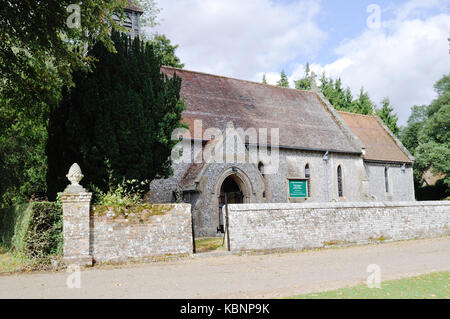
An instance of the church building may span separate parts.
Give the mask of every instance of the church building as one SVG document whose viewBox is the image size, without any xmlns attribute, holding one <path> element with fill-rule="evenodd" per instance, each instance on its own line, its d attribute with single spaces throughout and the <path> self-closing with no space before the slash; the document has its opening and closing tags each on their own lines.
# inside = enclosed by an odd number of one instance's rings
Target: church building
<svg viewBox="0 0 450 319">
<path fill-rule="evenodd" d="M 164 203 L 182 201 L 191 203 L 195 236 L 214 236 L 223 231 L 224 219 L 223 206 L 228 203 L 288 203 L 396 201 L 415 201 L 412 168 L 414 158 L 378 117 L 336 111 L 319 90 L 306 91 L 269 85 L 186 70 L 163 67 L 161 71 L 171 77 L 175 72 L 182 80 L 181 97 L 185 100 L 186 108 L 183 114 L 183 121 L 190 128 L 174 135 L 181 140 L 175 151 L 183 160 L 173 156 L 173 176 L 167 179 L 152 181 L 149 202 Z"/>
<path fill-rule="evenodd" d="M 151 183 L 148 201 L 156 203 L 186 202 L 191 204 L 195 236 L 215 236 L 224 231 L 224 205 L 234 203 L 302 203 L 327 202 L 414 201 L 413 164 L 414 158 L 378 117 L 336 111 L 319 90 L 304 91 L 162 66 L 161 71 L 170 77 L 175 73 L 182 79 L 181 96 L 187 104 L 183 116 L 183 122 L 190 128 L 174 132 L 173 138 L 180 140 L 172 155 L 174 175 L 167 179 L 155 180 Z M 140 33 L 139 19 L 143 12 L 130 0 L 124 23 L 132 37 Z"/>
</svg>

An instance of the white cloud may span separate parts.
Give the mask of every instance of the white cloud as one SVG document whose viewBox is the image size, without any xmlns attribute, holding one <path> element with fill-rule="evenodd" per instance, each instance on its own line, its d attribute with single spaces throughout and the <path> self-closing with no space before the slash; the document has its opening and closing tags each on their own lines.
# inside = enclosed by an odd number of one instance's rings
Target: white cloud
<svg viewBox="0 0 450 319">
<path fill-rule="evenodd" d="M 312 64 L 310 69 L 320 76 L 324 71 L 329 77 L 342 79 L 344 85 L 350 87 L 356 97 L 362 85 L 370 94 L 372 99 L 378 106 L 384 97 L 389 97 L 400 119 L 400 124 L 405 124 L 410 114 L 410 108 L 414 105 L 429 104 L 435 97 L 433 86 L 435 82 L 450 71 L 449 39 L 450 33 L 450 14 L 443 14 L 427 15 L 428 9 L 440 9 L 445 12 L 443 8 L 447 2 L 439 0 L 423 1 L 412 0 L 399 7 L 395 11 L 395 18 L 382 22 L 382 27 L 378 29 L 367 29 L 358 37 L 345 41 L 335 49 L 338 59 L 327 65 Z M 301 78 L 304 73 L 304 65 L 298 65 L 291 75 L 291 80 Z"/>
<path fill-rule="evenodd" d="M 428 104 L 436 96 L 432 85 L 445 74 L 450 72 L 450 60 L 448 39 L 450 28 L 450 15 L 442 14 L 423 20 L 415 19 L 401 21 L 396 19 L 395 28 L 385 28 L 365 31 L 362 35 L 339 46 L 336 51 L 341 57 L 333 63 L 323 66 L 313 66 L 312 69 L 319 73 L 325 71 L 328 76 L 342 78 L 344 84 L 350 86 L 353 92 L 357 93 L 362 85 L 369 92 L 374 102 L 379 105 L 382 98 L 388 96 L 400 116 L 401 124 L 405 123 L 410 113 L 410 109 L 413 105 Z"/>
<path fill-rule="evenodd" d="M 288 3 L 274 2 L 270 0 L 177 0 L 159 0 L 158 5 L 163 8 L 159 18 L 163 20 L 157 30 L 165 34 L 175 43 L 180 45 L 177 52 L 188 69 L 253 80 L 261 80 L 263 71 L 279 71 L 280 65 L 295 60 L 300 54 L 314 54 L 326 38 L 326 33 L 315 23 L 316 17 L 320 11 L 320 5 L 318 0 L 304 0 Z"/>
</svg>

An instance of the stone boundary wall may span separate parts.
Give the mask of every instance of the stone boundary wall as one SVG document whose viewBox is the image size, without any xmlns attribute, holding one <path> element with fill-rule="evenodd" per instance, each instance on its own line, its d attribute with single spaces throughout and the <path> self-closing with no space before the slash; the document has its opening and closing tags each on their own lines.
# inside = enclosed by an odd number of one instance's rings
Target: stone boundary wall
<svg viewBox="0 0 450 319">
<path fill-rule="evenodd" d="M 450 202 L 429 202 L 327 203 L 293 204 L 258 204 L 228 205 L 228 224 L 229 247 L 232 252 L 280 250 L 297 250 L 330 246 L 335 245 L 354 245 L 375 242 L 403 240 L 421 238 L 437 237 L 450 234 L 449 226 L 450 220 Z"/>
<path fill-rule="evenodd" d="M 191 255 L 193 251 L 193 245 L 191 215 L 191 205 L 187 204 L 146 205 L 138 212 L 116 212 L 112 209 L 108 209 L 96 207 L 92 210 L 90 220 L 90 253 L 95 262 L 116 261 L 121 261 L 132 258 L 139 258 L 160 257 L 176 255 Z"/>
</svg>

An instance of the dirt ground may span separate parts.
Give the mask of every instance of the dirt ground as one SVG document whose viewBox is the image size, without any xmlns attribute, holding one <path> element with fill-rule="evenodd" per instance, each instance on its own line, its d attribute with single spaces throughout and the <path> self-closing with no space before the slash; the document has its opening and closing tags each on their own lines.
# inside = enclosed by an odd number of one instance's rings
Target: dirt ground
<svg viewBox="0 0 450 319">
<path fill-rule="evenodd" d="M 450 236 L 441 238 L 389 243 L 374 245 L 279 254 L 243 256 L 233 255 L 214 257 L 197 256 L 179 261 L 128 265 L 118 267 L 106 266 L 83 269 L 80 276 L 81 288 L 67 288 L 67 279 L 70 274 L 64 271 L 55 273 L 17 274 L 0 277 L 0 298 L 275 298 L 340 288 L 364 283 L 369 275 L 366 271 L 369 264 L 376 264 L 381 267 L 381 280 L 388 280 L 445 270 L 450 270 Z"/>
</svg>

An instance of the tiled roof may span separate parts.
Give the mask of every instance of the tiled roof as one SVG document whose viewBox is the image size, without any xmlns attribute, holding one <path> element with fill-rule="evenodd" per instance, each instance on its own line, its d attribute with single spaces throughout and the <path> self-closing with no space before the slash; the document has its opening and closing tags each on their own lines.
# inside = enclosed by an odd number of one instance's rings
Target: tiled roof
<svg viewBox="0 0 450 319">
<path fill-rule="evenodd" d="M 280 138 L 280 146 L 312 150 L 324 150 L 354 153 L 360 153 L 361 149 L 351 141 L 338 124 L 325 106 L 314 92 L 279 87 L 196 72 L 166 67 L 162 67 L 162 71 L 171 76 L 175 71 L 182 79 L 181 96 L 186 100 L 187 108 L 183 115 L 183 121 L 189 124 L 192 137 L 200 140 L 203 136 L 194 136 L 193 124 L 194 120 L 202 120 L 204 130 L 211 127 L 215 127 L 224 130 L 228 122 L 232 121 L 235 127 L 244 129 L 253 128 L 267 128 L 269 133 L 271 128 L 279 128 Z"/>
<path fill-rule="evenodd" d="M 412 163 L 412 157 L 401 144 L 401 142 L 397 140 L 385 129 L 376 116 L 363 115 L 339 111 L 338 113 L 366 147 L 366 153 L 364 158 L 368 160 L 383 161 L 387 161 L 408 163 Z"/>
<path fill-rule="evenodd" d="M 137 6 L 135 1 L 131 0 L 128 0 L 128 6 L 124 8 L 127 10 L 134 11 L 138 12 L 143 13 L 143 10 Z"/>
</svg>

